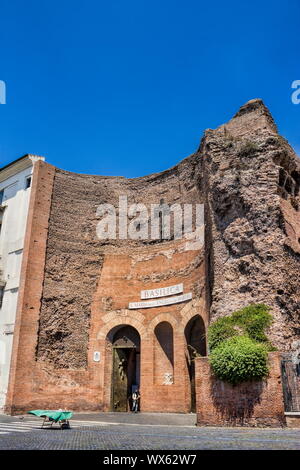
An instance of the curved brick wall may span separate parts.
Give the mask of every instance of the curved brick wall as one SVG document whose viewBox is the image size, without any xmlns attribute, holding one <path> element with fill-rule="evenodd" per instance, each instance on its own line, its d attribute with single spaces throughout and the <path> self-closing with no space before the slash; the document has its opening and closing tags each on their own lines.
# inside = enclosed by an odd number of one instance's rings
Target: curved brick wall
<svg viewBox="0 0 300 470">
<path fill-rule="evenodd" d="M 56 170 L 54 182 L 48 234 L 43 295 L 41 310 L 37 357 L 39 361 L 49 361 L 57 368 L 79 368 L 87 366 L 87 351 L 91 314 L 91 304 L 100 278 L 105 257 L 107 263 L 110 254 L 120 253 L 133 257 L 146 246 L 150 254 L 153 246 L 158 244 L 163 247 L 166 243 L 123 240 L 99 240 L 96 235 L 96 225 L 99 220 L 96 216 L 96 210 L 99 204 L 108 203 L 118 207 L 119 195 L 127 195 L 129 204 L 136 202 L 142 203 L 149 207 L 151 203 L 158 204 L 162 198 L 168 204 L 201 202 L 201 197 L 197 185 L 197 174 L 199 170 L 196 156 L 184 161 L 176 167 L 163 173 L 130 180 L 123 178 L 116 178 L 82 175 Z M 106 296 L 108 305 L 105 309 L 115 310 L 115 304 L 119 303 L 121 308 L 126 308 L 127 304 L 118 302 L 120 293 L 116 290 Z M 157 283 L 164 281 L 171 284 L 178 273 L 174 269 L 162 278 L 158 275 Z M 155 269 L 144 274 L 151 280 L 155 275 Z M 132 288 L 129 284 L 122 287 L 126 290 Z M 119 258 L 113 257 L 117 267 Z M 160 263 L 165 264 L 165 260 L 161 259 Z M 133 295 L 134 300 L 140 299 Z"/>
<path fill-rule="evenodd" d="M 191 402 L 187 344 L 184 332 L 186 326 L 195 315 L 201 315 L 206 328 L 210 321 L 252 302 L 264 302 L 271 306 L 275 321 L 270 333 L 273 343 L 281 350 L 300 349 L 299 328 L 299 265 L 300 249 L 299 188 L 300 182 L 299 161 L 292 149 L 277 133 L 272 117 L 260 99 L 245 104 L 228 124 L 205 132 L 199 150 L 173 168 L 161 173 L 134 179 L 80 175 L 56 169 L 42 162 L 36 163 L 22 272 L 23 279 L 20 291 L 7 407 L 9 411 L 34 408 L 110 409 L 112 347 L 108 333 L 120 324 L 132 325 L 141 336 L 141 368 L 142 410 L 189 412 Z M 119 195 L 128 195 L 128 203 L 158 204 L 162 199 L 167 203 L 205 203 L 206 238 L 204 247 L 186 248 L 186 242 L 181 240 L 141 242 L 122 240 L 100 241 L 96 236 L 97 217 L 96 210 L 99 204 L 110 203 L 117 207 Z M 172 285 L 183 282 L 185 293 L 192 292 L 193 300 L 168 306 L 133 310 L 128 309 L 129 302 L 140 301 L 140 290 Z M 174 358 L 174 382 L 167 386 L 162 383 L 163 372 L 155 361 L 161 356 L 154 330 L 160 322 L 168 322 L 173 332 Z M 95 350 L 101 353 L 99 364 L 92 359 Z"/>
</svg>

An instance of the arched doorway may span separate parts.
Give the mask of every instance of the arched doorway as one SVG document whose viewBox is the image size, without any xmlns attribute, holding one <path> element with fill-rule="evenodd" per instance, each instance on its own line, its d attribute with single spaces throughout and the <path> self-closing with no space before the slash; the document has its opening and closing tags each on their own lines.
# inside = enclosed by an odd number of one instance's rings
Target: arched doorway
<svg viewBox="0 0 300 470">
<path fill-rule="evenodd" d="M 187 348 L 187 363 L 188 371 L 190 379 L 191 401 L 191 407 L 190 411 L 195 413 L 196 409 L 196 401 L 195 378 L 195 366 L 194 361 L 195 357 L 200 356 L 206 356 L 206 343 L 205 326 L 203 320 L 200 315 L 196 315 L 190 319 L 185 328 L 185 336 Z"/>
<path fill-rule="evenodd" d="M 133 391 L 140 387 L 140 336 L 138 332 L 134 327 L 127 325 L 121 325 L 112 329 L 108 335 L 108 338 L 112 345 L 112 370 L 111 393 L 111 411 L 129 411 L 131 408 L 131 396 Z"/>
</svg>

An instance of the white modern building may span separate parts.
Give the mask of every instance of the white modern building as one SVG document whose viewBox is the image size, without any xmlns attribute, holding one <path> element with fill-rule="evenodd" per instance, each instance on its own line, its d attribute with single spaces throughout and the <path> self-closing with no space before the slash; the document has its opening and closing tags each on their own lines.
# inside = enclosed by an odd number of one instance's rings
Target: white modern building
<svg viewBox="0 0 300 470">
<path fill-rule="evenodd" d="M 0 411 L 4 407 L 8 383 L 15 321 L 19 287 L 22 257 L 32 179 L 34 162 L 38 160 L 44 160 L 44 158 L 32 155 L 26 155 L 0 169 Z"/>
</svg>

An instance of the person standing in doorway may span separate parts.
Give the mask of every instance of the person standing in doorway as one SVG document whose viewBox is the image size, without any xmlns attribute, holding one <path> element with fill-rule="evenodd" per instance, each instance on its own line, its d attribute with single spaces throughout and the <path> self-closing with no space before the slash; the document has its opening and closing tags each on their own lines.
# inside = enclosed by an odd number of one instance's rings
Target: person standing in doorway
<svg viewBox="0 0 300 470">
<path fill-rule="evenodd" d="M 137 413 L 139 409 L 139 406 L 140 394 L 138 389 L 134 391 L 132 395 L 132 403 L 133 403 L 132 407 L 132 411 L 136 413 Z"/>
</svg>

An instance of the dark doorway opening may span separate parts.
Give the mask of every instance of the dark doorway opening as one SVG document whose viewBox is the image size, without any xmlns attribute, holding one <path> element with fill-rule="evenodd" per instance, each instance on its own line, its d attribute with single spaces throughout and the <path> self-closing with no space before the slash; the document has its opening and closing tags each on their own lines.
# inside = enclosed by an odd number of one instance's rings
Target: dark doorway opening
<svg viewBox="0 0 300 470">
<path fill-rule="evenodd" d="M 111 402 L 111 411 L 130 411 L 132 406 L 131 397 L 134 390 L 139 389 L 140 385 L 140 336 L 136 329 L 127 325 L 123 325 L 114 329 L 112 339 L 113 352 L 112 357 L 113 362 L 112 367 L 112 379 Z"/>
<path fill-rule="evenodd" d="M 186 326 L 185 331 L 185 335 L 187 347 L 188 354 L 187 355 L 187 364 L 190 381 L 191 401 L 190 412 L 196 412 L 196 399 L 195 376 L 195 365 L 194 361 L 197 356 L 206 356 L 206 346 L 205 327 L 204 323 L 202 319 L 199 315 L 195 315 L 194 317 L 190 319 Z"/>
</svg>

